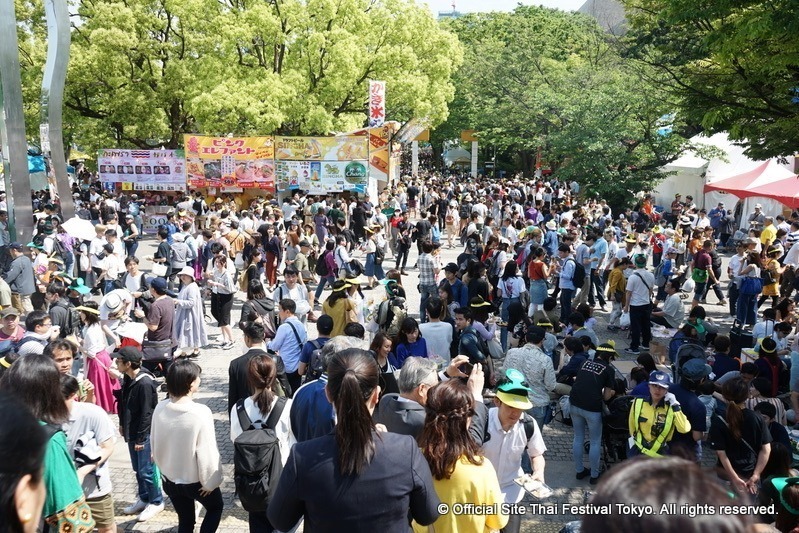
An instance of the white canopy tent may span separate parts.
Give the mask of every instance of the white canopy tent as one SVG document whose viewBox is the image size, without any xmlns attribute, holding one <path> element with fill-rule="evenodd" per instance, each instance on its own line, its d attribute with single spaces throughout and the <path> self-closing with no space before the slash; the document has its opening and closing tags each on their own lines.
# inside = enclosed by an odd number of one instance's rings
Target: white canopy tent
<svg viewBox="0 0 799 533">
<path fill-rule="evenodd" d="M 662 169 L 667 172 L 675 172 L 659 185 L 655 192 L 656 203 L 668 209 L 676 193 L 681 193 L 684 200 L 687 195 L 691 195 L 698 206 L 710 209 L 723 202 L 726 209 L 734 209 L 741 198 L 726 190 L 712 190 L 704 193 L 705 185 L 750 172 L 766 163 L 750 159 L 743 153 L 744 148 L 733 144 L 723 132 L 709 137 L 697 136 L 691 139 L 693 143 L 717 148 L 724 154 L 724 158 L 716 157 L 708 161 L 691 151 Z M 764 213 L 775 214 L 782 213 L 784 207 L 782 203 L 775 199 L 759 196 L 751 196 L 743 199 L 742 216 L 743 225 L 746 226 L 746 216 L 754 210 L 754 204 L 761 204 Z M 794 158 L 789 158 L 787 165 L 780 163 L 775 159 L 765 167 L 762 175 L 758 175 L 756 185 L 764 185 L 781 180 L 793 170 Z"/>
<path fill-rule="evenodd" d="M 444 161 L 447 167 L 450 167 L 454 165 L 471 165 L 471 156 L 470 152 L 461 148 L 451 148 L 443 154 Z"/>
</svg>

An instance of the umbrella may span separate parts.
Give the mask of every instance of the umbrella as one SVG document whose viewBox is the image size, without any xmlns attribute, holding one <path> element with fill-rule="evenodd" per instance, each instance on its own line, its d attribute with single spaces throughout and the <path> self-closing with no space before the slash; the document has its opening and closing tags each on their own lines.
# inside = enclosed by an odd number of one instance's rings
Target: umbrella
<svg viewBox="0 0 799 533">
<path fill-rule="evenodd" d="M 81 240 L 92 240 L 96 237 L 95 226 L 88 220 L 82 219 L 77 217 L 73 217 L 62 224 L 62 228 L 71 236 Z"/>
</svg>

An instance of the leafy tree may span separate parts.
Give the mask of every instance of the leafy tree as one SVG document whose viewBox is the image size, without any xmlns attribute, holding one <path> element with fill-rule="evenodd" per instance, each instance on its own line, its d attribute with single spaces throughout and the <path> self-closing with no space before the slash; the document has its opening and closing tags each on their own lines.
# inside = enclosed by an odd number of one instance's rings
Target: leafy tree
<svg viewBox="0 0 799 533">
<path fill-rule="evenodd" d="M 531 6 L 521 6 L 513 12 L 472 15 L 457 20 L 451 25 L 465 46 L 464 64 L 456 74 L 457 100 L 467 103 L 452 110 L 465 110 L 463 115 L 451 117 L 448 122 L 468 123 L 480 132 L 480 140 L 503 150 L 514 150 L 527 176 L 533 172 L 537 150 L 541 150 L 543 162 L 561 178 L 578 180 L 586 191 L 622 202 L 638 191 L 650 189 L 665 176 L 657 169 L 678 157 L 688 146 L 681 123 L 673 121 L 671 134 L 659 135 L 656 130 L 665 124 L 659 119 L 674 109 L 658 86 L 647 82 L 638 63 L 621 57 L 611 38 L 602 31 L 594 20 L 584 15 Z"/>
<path fill-rule="evenodd" d="M 82 0 L 78 3 L 65 101 L 73 139 L 88 150 L 111 146 L 177 148 L 184 133 L 235 134 L 328 134 L 365 125 L 368 79 L 387 80 L 388 118 L 402 121 L 423 116 L 435 125 L 447 119 L 447 104 L 455 94 L 451 76 L 460 63 L 462 52 L 456 36 L 440 28 L 425 7 L 405 0 L 130 0 Z M 30 60 L 30 86 L 40 80 L 40 60 Z M 25 25 L 32 27 L 32 46 L 44 49 L 34 30 L 41 21 L 32 17 Z"/>
<path fill-rule="evenodd" d="M 623 0 L 631 26 L 629 55 L 656 69 L 664 85 L 680 102 L 680 109 L 686 120 L 696 123 L 712 133 L 727 131 L 730 137 L 744 145 L 748 156 L 758 159 L 792 155 L 796 152 L 796 139 L 799 133 L 799 45 L 795 37 L 799 29 L 799 4 L 791 0 L 720 0 L 699 2 L 688 0 Z"/>
</svg>

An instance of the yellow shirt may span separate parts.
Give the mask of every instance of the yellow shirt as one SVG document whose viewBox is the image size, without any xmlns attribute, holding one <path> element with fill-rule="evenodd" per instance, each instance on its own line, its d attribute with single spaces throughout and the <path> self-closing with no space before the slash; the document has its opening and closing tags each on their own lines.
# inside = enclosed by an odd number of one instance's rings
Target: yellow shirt
<svg viewBox="0 0 799 533">
<path fill-rule="evenodd" d="M 766 245 L 766 243 L 773 243 L 776 237 L 776 233 L 777 231 L 776 227 L 772 224 L 770 224 L 763 229 L 760 236 L 761 244 Z"/>
<path fill-rule="evenodd" d="M 333 329 L 330 334 L 330 338 L 343 334 L 346 324 L 355 320 L 354 305 L 348 298 L 341 298 L 336 303 L 334 307 L 329 304 L 329 300 L 325 300 L 323 307 L 323 313 L 329 315 L 333 320 Z"/>
<path fill-rule="evenodd" d="M 619 268 L 614 268 L 610 273 L 608 283 L 608 288 L 607 293 L 608 297 L 614 296 L 615 291 L 616 292 L 626 293 L 626 285 L 627 281 L 622 270 Z M 624 303 L 624 300 L 618 303 Z"/>
<path fill-rule="evenodd" d="M 508 523 L 508 514 L 502 514 L 501 506 L 504 500 L 500 488 L 496 472 L 490 461 L 484 458 L 482 465 L 473 465 L 462 457 L 456 464 L 454 471 L 449 479 L 433 480 L 434 487 L 441 502 L 449 506 L 449 512 L 440 516 L 432 526 L 436 533 L 451 533 L 465 532 L 480 533 L 503 528 Z M 468 509 L 463 509 L 463 513 L 456 515 L 452 507 L 456 504 L 474 504 L 481 507 L 471 514 Z M 428 527 L 413 522 L 414 533 L 428 533 Z"/>
</svg>

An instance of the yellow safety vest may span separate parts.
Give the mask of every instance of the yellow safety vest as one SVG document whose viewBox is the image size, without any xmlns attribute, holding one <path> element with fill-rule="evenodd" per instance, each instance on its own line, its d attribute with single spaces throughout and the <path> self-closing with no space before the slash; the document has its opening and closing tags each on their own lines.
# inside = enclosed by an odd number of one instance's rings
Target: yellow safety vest
<svg viewBox="0 0 799 533">
<path fill-rule="evenodd" d="M 673 425 L 674 413 L 670 406 L 668 409 L 663 429 L 656 439 L 655 439 L 650 448 L 646 447 L 643 440 L 642 433 L 638 428 L 638 421 L 643 407 L 644 399 L 639 398 L 634 401 L 634 418 L 636 422 L 635 443 L 641 453 L 647 456 L 656 458 L 663 457 L 659 452 L 664 444 L 667 437 L 670 433 Z"/>
</svg>

